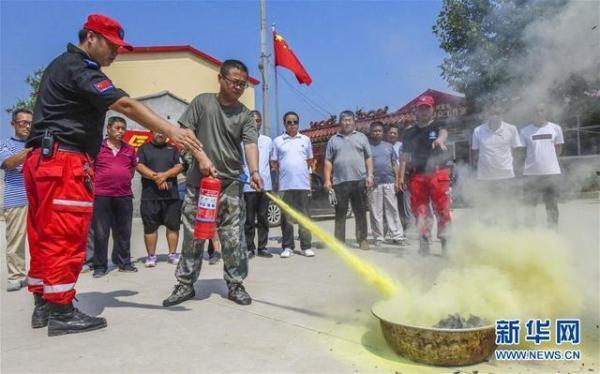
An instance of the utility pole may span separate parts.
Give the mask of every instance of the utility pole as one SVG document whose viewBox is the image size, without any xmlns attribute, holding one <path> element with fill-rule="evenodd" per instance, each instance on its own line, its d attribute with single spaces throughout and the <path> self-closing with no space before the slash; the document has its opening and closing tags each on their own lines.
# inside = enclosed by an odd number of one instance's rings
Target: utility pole
<svg viewBox="0 0 600 374">
<path fill-rule="evenodd" d="M 275 127 L 276 131 L 276 135 L 277 137 L 280 133 L 279 126 L 280 121 L 279 110 L 279 98 L 278 77 L 278 71 L 275 59 L 274 62 L 274 67 L 275 89 L 275 101 L 276 123 Z M 275 34 L 275 25 L 273 22 L 272 27 L 272 32 L 274 36 Z"/>
<path fill-rule="evenodd" d="M 267 47 L 266 13 L 266 0 L 260 0 L 260 19 L 261 41 L 261 53 L 259 66 L 262 76 L 262 107 L 263 134 L 270 137 L 270 127 L 269 104 L 269 87 L 268 83 L 269 57 Z"/>
</svg>

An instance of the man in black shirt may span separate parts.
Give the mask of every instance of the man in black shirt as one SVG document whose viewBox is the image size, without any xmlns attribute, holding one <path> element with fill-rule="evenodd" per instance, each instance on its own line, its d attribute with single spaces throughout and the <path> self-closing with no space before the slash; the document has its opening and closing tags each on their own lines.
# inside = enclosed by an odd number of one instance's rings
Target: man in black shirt
<svg viewBox="0 0 600 374">
<path fill-rule="evenodd" d="M 140 212 L 144 228 L 144 239 L 148 256 L 145 262 L 145 267 L 155 267 L 157 259 L 155 254 L 157 239 L 157 230 L 160 225 L 165 225 L 167 242 L 169 248 L 168 261 L 173 264 L 177 264 L 179 257 L 176 251 L 178 241 L 181 215 L 181 201 L 178 196 L 177 183 L 177 176 L 184 169 L 179 157 L 179 153 L 175 147 L 167 143 L 164 134 L 159 132 L 153 132 L 151 141 L 138 149 L 138 164 L 136 169 L 142 176 L 142 191 Z"/>
<path fill-rule="evenodd" d="M 33 293 L 35 306 L 31 322 L 33 329 L 48 326 L 48 336 L 89 331 L 106 327 L 106 319 L 86 315 L 73 307 L 72 301 L 75 295 L 75 284 L 85 258 L 86 241 L 93 209 L 94 185 L 93 159 L 100 148 L 106 112 L 109 108 L 119 112 L 150 129 L 164 132 L 175 142 L 203 154 L 200 143 L 192 131 L 175 127 L 115 86 L 101 70 L 101 66 L 108 66 L 114 61 L 121 47 L 128 49 L 133 48 L 123 40 L 124 33 L 120 24 L 111 18 L 97 14 L 91 14 L 79 34 L 79 45 L 68 44 L 66 52 L 54 59 L 47 67 L 42 78 L 34 110 L 32 127 L 26 146 L 34 148 L 26 159 L 23 170 L 29 204 L 27 228 L 30 251 L 30 269 L 28 275 L 28 290 Z"/>
<path fill-rule="evenodd" d="M 421 254 L 429 254 L 429 226 L 428 215 L 430 202 L 438 220 L 438 236 L 442 243 L 442 250 L 446 251 L 446 232 L 451 219 L 450 214 L 450 173 L 448 168 L 449 154 L 445 144 L 448 134 L 447 125 L 440 121 L 434 121 L 434 100 L 432 96 L 425 95 L 418 98 L 416 104 L 416 125 L 405 130 L 400 175 L 400 184 L 405 188 L 405 175 L 408 167 L 411 173 L 410 190 L 411 207 L 416 220 L 417 227 L 421 234 L 419 250 Z"/>
</svg>

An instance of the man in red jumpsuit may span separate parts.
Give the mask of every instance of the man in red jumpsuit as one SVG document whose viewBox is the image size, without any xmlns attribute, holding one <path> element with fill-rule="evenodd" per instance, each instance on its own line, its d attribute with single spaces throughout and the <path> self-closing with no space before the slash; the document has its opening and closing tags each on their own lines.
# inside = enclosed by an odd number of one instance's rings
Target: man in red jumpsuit
<svg viewBox="0 0 600 374">
<path fill-rule="evenodd" d="M 450 191 L 450 171 L 448 167 L 450 156 L 445 144 L 448 135 L 447 126 L 444 122 L 434 120 L 434 97 L 427 95 L 417 98 L 415 114 L 416 118 L 416 125 L 406 130 L 404 134 L 403 152 L 401 161 L 400 184 L 405 188 L 405 177 L 407 169 L 411 175 L 409 184 L 411 208 L 416 219 L 416 225 L 421 235 L 419 252 L 424 255 L 429 254 L 429 234 L 430 230 L 428 218 L 430 203 L 437 218 L 438 224 L 438 236 L 441 240 L 443 253 L 446 249 L 447 230 L 451 220 L 450 211 L 451 202 Z"/>
<path fill-rule="evenodd" d="M 75 285 L 84 261 L 86 243 L 93 207 L 93 160 L 100 147 L 106 111 L 110 108 L 121 113 L 152 130 L 165 133 L 175 142 L 191 149 L 201 149 L 200 144 L 191 131 L 175 127 L 113 85 L 111 81 L 101 70 L 101 66 L 108 66 L 116 59 L 119 47 L 132 49 L 123 39 L 123 30 L 119 23 L 103 15 L 91 14 L 79 34 L 79 45 L 68 44 L 66 52 L 54 59 L 44 71 L 34 111 L 32 128 L 26 146 L 32 148 L 24 164 L 24 176 L 29 204 L 27 227 L 31 259 L 28 280 L 29 291 L 33 292 L 35 305 L 31 322 L 33 329 L 48 326 L 48 336 L 89 331 L 106 327 L 105 318 L 88 316 L 74 308 L 72 302 L 75 295 Z"/>
</svg>

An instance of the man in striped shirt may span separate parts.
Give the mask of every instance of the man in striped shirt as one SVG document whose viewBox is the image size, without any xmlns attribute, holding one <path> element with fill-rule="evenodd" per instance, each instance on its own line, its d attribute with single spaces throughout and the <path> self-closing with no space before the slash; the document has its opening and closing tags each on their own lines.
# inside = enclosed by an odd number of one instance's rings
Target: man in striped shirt
<svg viewBox="0 0 600 374">
<path fill-rule="evenodd" d="M 22 170 L 24 160 L 31 148 L 26 148 L 25 143 L 30 131 L 32 120 L 32 112 L 27 109 L 17 109 L 13 112 L 11 124 L 14 129 L 14 136 L 7 139 L 3 139 L 0 145 L 0 167 L 5 171 L 4 178 L 5 187 L 4 194 L 4 205 L 6 221 L 6 261 L 8 269 L 8 276 L 7 291 L 17 291 L 26 285 L 25 256 L 27 201 Z"/>
</svg>

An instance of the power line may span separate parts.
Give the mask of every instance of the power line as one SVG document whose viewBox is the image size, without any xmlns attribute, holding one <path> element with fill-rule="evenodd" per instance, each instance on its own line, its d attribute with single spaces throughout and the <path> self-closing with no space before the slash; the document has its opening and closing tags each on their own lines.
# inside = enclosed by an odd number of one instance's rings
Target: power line
<svg viewBox="0 0 600 374">
<path fill-rule="evenodd" d="M 277 75 L 283 79 L 283 80 L 294 93 L 298 95 L 301 99 L 313 109 L 321 115 L 324 115 L 328 117 L 333 114 L 312 100 L 302 92 L 299 90 L 282 75 L 278 71 Z"/>
<path fill-rule="evenodd" d="M 314 89 L 309 86 L 307 86 L 307 89 L 314 94 L 320 99 L 321 99 L 324 104 L 331 108 L 334 108 L 335 106 L 336 105 L 332 105 L 332 103 L 322 95 L 318 93 L 318 91 Z"/>
<path fill-rule="evenodd" d="M 282 75 L 278 74 L 284 81 L 293 92 L 314 110 L 320 114 L 323 114 L 328 115 L 329 113 L 327 110 L 321 107 L 317 104 L 315 103 L 309 98 L 300 91 Z"/>
</svg>

